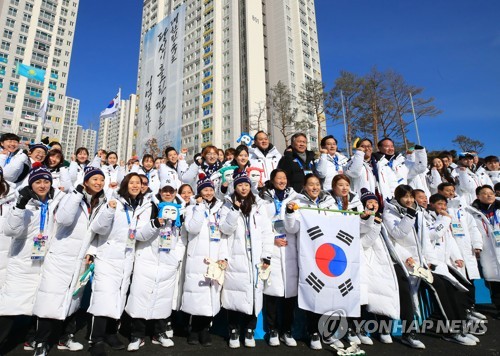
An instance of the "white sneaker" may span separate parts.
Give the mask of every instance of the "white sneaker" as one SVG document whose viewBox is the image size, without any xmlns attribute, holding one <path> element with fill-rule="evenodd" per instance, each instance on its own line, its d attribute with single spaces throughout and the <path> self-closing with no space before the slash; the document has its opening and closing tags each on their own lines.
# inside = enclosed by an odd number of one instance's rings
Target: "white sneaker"
<svg viewBox="0 0 500 356">
<path fill-rule="evenodd" d="M 319 334 L 317 333 L 315 333 L 311 335 L 310 344 L 310 348 L 314 350 L 321 350 L 322 348 L 322 346 Z"/>
<path fill-rule="evenodd" d="M 74 341 L 73 337 L 75 336 L 69 334 L 69 338 L 65 341 L 61 340 L 58 342 L 57 349 L 61 350 L 78 351 L 82 351 L 84 347 L 81 343 Z"/>
<path fill-rule="evenodd" d="M 323 338 L 323 343 L 327 344 L 328 345 L 333 345 L 338 348 L 344 348 L 344 345 L 342 341 L 333 337 L 334 336 L 330 336 L 326 338 Z"/>
<path fill-rule="evenodd" d="M 240 347 L 240 344 L 239 335 L 235 329 L 231 330 L 229 342 L 229 347 L 234 349 Z"/>
<path fill-rule="evenodd" d="M 174 346 L 174 343 L 172 339 L 168 337 L 168 335 L 166 331 L 165 333 L 161 333 L 157 335 L 153 336 L 152 341 L 153 344 L 160 345 L 163 347 L 170 347 Z"/>
<path fill-rule="evenodd" d="M 487 330 L 486 323 L 487 325 L 487 321 L 481 320 L 477 321 L 467 320 L 465 329 L 468 334 L 471 334 L 480 336 L 485 334 Z"/>
<path fill-rule="evenodd" d="M 144 346 L 145 342 L 144 343 L 144 339 L 136 337 L 132 337 L 132 339 L 127 348 L 127 351 L 131 351 L 130 352 L 139 350 L 140 347 Z"/>
<path fill-rule="evenodd" d="M 445 337 L 443 337 L 444 340 L 456 343 L 461 345 L 468 346 L 474 346 L 478 344 L 473 340 L 467 337 L 463 334 L 455 334 Z"/>
<path fill-rule="evenodd" d="M 470 313 L 475 317 L 482 320 L 487 320 L 487 317 L 483 314 L 479 312 L 473 307 L 470 309 Z"/>
<path fill-rule="evenodd" d="M 269 340 L 269 346 L 275 347 L 280 345 L 280 341 L 279 338 L 278 333 L 276 330 L 272 330 L 270 331 Z"/>
<path fill-rule="evenodd" d="M 166 333 L 167 337 L 171 339 L 174 335 L 174 332 L 172 327 L 171 322 L 167 322 L 167 325 L 165 333 Z"/>
<path fill-rule="evenodd" d="M 28 342 L 26 341 L 23 345 L 23 349 L 26 351 L 34 351 L 36 347 L 36 342 L 34 341 Z"/>
<path fill-rule="evenodd" d="M 354 331 L 351 329 L 349 329 L 345 337 L 349 344 L 352 343 L 354 343 L 360 345 L 361 343 L 361 341 Z"/>
<path fill-rule="evenodd" d="M 477 343 L 481 342 L 480 341 L 480 339 L 475 336 L 471 334 L 465 334 L 466 337 L 476 342 Z"/>
<path fill-rule="evenodd" d="M 380 339 L 381 343 L 388 344 L 392 344 L 393 342 L 392 338 L 390 334 L 380 334 Z"/>
<path fill-rule="evenodd" d="M 401 338 L 401 342 L 406 345 L 416 349 L 425 349 L 425 345 L 420 340 L 416 339 L 416 337 L 414 333 L 410 333 L 409 335 L 405 335 Z"/>
<path fill-rule="evenodd" d="M 253 331 L 252 329 L 248 329 L 245 335 L 244 344 L 245 347 L 254 348 L 256 344 L 255 341 Z"/>
<path fill-rule="evenodd" d="M 357 336 L 359 340 L 360 340 L 362 344 L 367 345 L 373 345 L 373 341 L 372 340 L 366 333 L 367 332 L 361 331 L 363 332 L 357 333 Z"/>
<path fill-rule="evenodd" d="M 291 347 L 295 347 L 297 346 L 297 342 L 296 341 L 291 334 L 291 332 L 285 332 L 280 336 L 280 340 L 286 344 L 284 345 Z"/>
</svg>

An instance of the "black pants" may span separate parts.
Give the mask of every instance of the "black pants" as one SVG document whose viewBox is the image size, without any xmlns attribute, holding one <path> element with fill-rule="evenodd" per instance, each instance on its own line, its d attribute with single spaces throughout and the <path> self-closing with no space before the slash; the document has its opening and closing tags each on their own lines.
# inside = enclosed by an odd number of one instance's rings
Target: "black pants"
<svg viewBox="0 0 500 356">
<path fill-rule="evenodd" d="M 4 342 L 8 336 L 11 330 L 15 320 L 17 316 L 0 316 L 0 349 Z M 27 343 L 31 343 L 34 339 L 35 332 L 36 328 L 36 318 L 32 316 L 29 329 L 25 339 Z"/>
<path fill-rule="evenodd" d="M 459 301 L 462 303 L 462 307 L 466 310 L 471 308 L 475 303 L 475 290 L 474 281 L 469 279 L 467 274 L 467 277 L 465 277 L 470 284 L 466 283 L 463 281 L 464 277 L 461 273 L 456 270 L 452 268 L 448 268 L 449 272 L 466 288 L 469 290 L 466 292 L 462 292 L 464 293 L 463 297 L 461 297 Z"/>
<path fill-rule="evenodd" d="M 47 342 L 54 331 L 56 330 L 60 336 L 58 341 L 67 341 L 70 337 L 76 333 L 76 317 L 74 313 L 73 315 L 68 317 L 66 320 L 62 320 L 43 318 L 37 318 L 37 327 L 35 335 L 35 341 L 38 343 L 43 342 Z"/>
<path fill-rule="evenodd" d="M 208 329 L 213 319 L 213 317 L 203 316 L 192 315 L 191 320 L 191 328 L 192 332 L 200 332 L 205 329 Z"/>
<path fill-rule="evenodd" d="M 229 330 L 240 330 L 240 321 L 245 331 L 248 329 L 254 330 L 256 328 L 257 318 L 254 314 L 250 315 L 240 312 L 228 310 L 228 322 Z"/>
<path fill-rule="evenodd" d="M 148 322 L 153 324 L 153 335 L 157 335 L 166 331 L 167 325 L 167 321 L 164 319 L 144 320 L 146 319 L 133 318 L 131 324 L 131 336 L 133 337 L 144 338 L 146 335 L 146 326 Z"/>
<path fill-rule="evenodd" d="M 322 315 L 321 314 L 317 314 L 313 312 L 309 311 L 304 311 L 306 312 L 307 326 L 307 330 L 309 334 L 319 333 L 318 332 L 318 324 L 320 319 Z"/>
<path fill-rule="evenodd" d="M 490 290 L 490 294 L 492 302 L 496 307 L 498 312 L 500 313 L 500 282 L 488 281 L 486 281 L 486 285 L 489 290 Z"/>
<path fill-rule="evenodd" d="M 265 316 L 265 320 L 270 331 L 271 330 L 276 330 L 278 325 L 277 321 L 279 304 L 282 304 L 283 308 L 280 332 L 290 332 L 293 323 L 294 317 L 294 311 L 297 300 L 297 297 L 286 298 L 282 297 L 269 296 L 264 294 L 263 297 Z"/>
<path fill-rule="evenodd" d="M 89 341 L 93 343 L 101 342 L 105 340 L 106 335 L 110 335 L 118 333 L 118 324 L 119 320 L 116 320 L 111 318 L 100 316 L 92 316 L 91 329 Z"/>
<path fill-rule="evenodd" d="M 414 309 L 411 292 L 409 279 L 407 278 L 403 269 L 399 264 L 395 264 L 394 266 L 397 279 L 398 283 L 399 292 L 400 310 L 400 318 L 402 322 L 409 326 L 414 319 Z"/>
</svg>

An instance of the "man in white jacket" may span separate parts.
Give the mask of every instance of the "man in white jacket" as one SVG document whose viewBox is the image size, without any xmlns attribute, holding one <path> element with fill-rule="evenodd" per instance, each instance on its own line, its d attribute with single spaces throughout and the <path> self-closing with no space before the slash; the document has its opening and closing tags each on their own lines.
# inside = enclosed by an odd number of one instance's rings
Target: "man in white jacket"
<svg viewBox="0 0 500 356">
<path fill-rule="evenodd" d="M 277 167 L 280 160 L 282 156 L 280 152 L 270 142 L 267 133 L 260 131 L 255 134 L 254 139 L 254 145 L 253 150 L 250 150 L 250 160 L 251 166 L 263 169 L 262 179 L 262 183 L 264 183 L 270 179 L 270 175 L 273 170 Z"/>
<path fill-rule="evenodd" d="M 474 155 L 469 152 L 464 152 L 459 155 L 458 167 L 453 170 L 452 176 L 458 178 L 458 183 L 456 189 L 457 194 L 463 197 L 469 206 L 476 198 L 475 191 L 477 187 L 484 185 L 489 185 L 493 188 L 493 184 L 487 174 L 482 177 L 473 172 L 474 164 Z"/>
<path fill-rule="evenodd" d="M 317 162 L 317 172 L 320 178 L 323 179 L 323 190 L 332 190 L 332 179 L 338 174 L 342 174 L 347 163 L 348 159 L 343 155 L 337 151 L 337 141 L 332 135 L 328 135 L 321 140 L 320 147 L 321 156 Z"/>
</svg>

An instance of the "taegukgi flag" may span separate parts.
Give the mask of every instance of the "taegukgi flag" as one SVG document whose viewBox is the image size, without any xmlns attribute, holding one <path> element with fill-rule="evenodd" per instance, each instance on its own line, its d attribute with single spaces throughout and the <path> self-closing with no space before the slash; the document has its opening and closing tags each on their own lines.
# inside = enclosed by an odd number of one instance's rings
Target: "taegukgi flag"
<svg viewBox="0 0 500 356">
<path fill-rule="evenodd" d="M 120 103 L 121 97 L 121 90 L 120 88 L 117 94 L 112 100 L 106 108 L 106 109 L 101 112 L 100 117 L 100 118 L 104 118 L 112 116 L 118 111 Z"/>
<path fill-rule="evenodd" d="M 324 314 L 340 309 L 345 311 L 347 317 L 360 317 L 360 234 L 359 230 L 360 222 L 358 215 L 345 215 L 325 213 L 312 210 L 304 210 L 300 209 L 297 216 L 300 220 L 299 255 L 299 280 L 298 303 L 300 308 L 319 314 Z"/>
</svg>

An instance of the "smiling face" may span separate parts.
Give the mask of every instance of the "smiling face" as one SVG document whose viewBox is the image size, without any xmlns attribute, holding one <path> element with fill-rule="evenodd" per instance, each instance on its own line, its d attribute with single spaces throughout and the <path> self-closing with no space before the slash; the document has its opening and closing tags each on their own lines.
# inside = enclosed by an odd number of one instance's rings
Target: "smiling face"
<svg viewBox="0 0 500 356">
<path fill-rule="evenodd" d="M 328 139 L 327 139 L 323 148 L 326 149 L 328 154 L 332 156 L 337 152 L 337 143 L 334 138 L 330 138 Z"/>
<path fill-rule="evenodd" d="M 164 186 L 160 191 L 160 195 L 163 202 L 172 202 L 175 200 L 176 194 L 176 190 L 172 187 L 168 186 Z"/>
<path fill-rule="evenodd" d="M 299 153 L 303 153 L 306 151 L 307 147 L 307 139 L 303 136 L 298 136 L 293 140 L 292 145 L 292 147 L 295 151 Z"/>
<path fill-rule="evenodd" d="M 394 144 L 391 140 L 385 139 L 387 140 L 382 141 L 379 148 L 379 151 L 384 154 L 389 155 L 394 155 L 395 151 Z"/>
<path fill-rule="evenodd" d="M 471 168 L 474 162 L 473 158 L 468 156 L 467 156 L 460 159 L 460 163 L 463 167 L 470 168 Z"/>
<path fill-rule="evenodd" d="M 259 149 L 263 151 L 268 149 L 270 144 L 269 140 L 268 135 L 262 132 L 255 137 L 255 144 Z"/>
<path fill-rule="evenodd" d="M 215 190 L 211 187 L 206 187 L 201 190 L 200 195 L 205 201 L 210 202 L 212 201 L 215 195 Z"/>
<path fill-rule="evenodd" d="M 245 167 L 249 160 L 249 156 L 247 152 L 244 150 L 243 149 L 235 159 L 237 163 L 240 168 Z"/>
<path fill-rule="evenodd" d="M 48 164 L 49 168 L 57 167 L 61 162 L 61 156 L 58 154 L 53 154 L 48 157 Z"/>
<path fill-rule="evenodd" d="M 287 186 L 287 177 L 285 173 L 283 172 L 278 172 L 272 181 L 274 187 L 279 190 L 285 190 Z"/>
<path fill-rule="evenodd" d="M 180 195 L 185 202 L 188 203 L 190 202 L 190 198 L 194 195 L 194 193 L 192 189 L 189 185 L 186 185 L 181 189 L 180 194 Z"/>
<path fill-rule="evenodd" d="M 147 177 L 141 177 L 141 192 L 142 194 L 146 194 L 146 191 L 147 193 L 149 187 L 148 186 L 149 183 Z"/>
<path fill-rule="evenodd" d="M 86 162 L 88 159 L 88 155 L 86 151 L 85 150 L 81 150 L 76 156 L 77 161 L 82 164 Z"/>
<path fill-rule="evenodd" d="M 128 183 L 128 191 L 129 195 L 133 198 L 135 198 L 139 195 L 141 191 L 142 183 L 140 177 L 136 176 L 132 176 Z"/>
<path fill-rule="evenodd" d="M 350 183 L 347 181 L 343 179 L 339 179 L 341 180 L 338 180 L 333 188 L 334 192 L 335 195 L 339 197 L 345 197 L 349 195 L 350 187 Z"/>
<path fill-rule="evenodd" d="M 166 158 L 168 162 L 175 165 L 177 163 L 178 159 L 178 153 L 174 150 L 170 150 L 168 153 Z"/>
<path fill-rule="evenodd" d="M 363 140 L 365 141 L 361 141 L 359 147 L 363 149 L 365 153 L 364 158 L 366 160 L 370 158 L 373 152 L 373 147 L 369 140 Z"/>
<path fill-rule="evenodd" d="M 443 187 L 443 189 L 438 191 L 438 193 L 444 196 L 448 199 L 451 199 L 455 197 L 455 187 L 453 186 L 445 186 L 447 187 Z"/>
<path fill-rule="evenodd" d="M 30 158 L 34 160 L 36 162 L 43 162 L 46 156 L 46 152 L 44 149 L 40 148 L 36 148 L 30 152 Z"/>
<path fill-rule="evenodd" d="M 142 164 L 145 169 L 149 171 L 150 170 L 154 167 L 155 163 L 153 159 L 148 157 L 143 160 Z"/>
<path fill-rule="evenodd" d="M 2 144 L 4 149 L 11 153 L 15 152 L 18 148 L 19 146 L 19 142 L 15 140 L 4 140 Z"/>
<path fill-rule="evenodd" d="M 310 198 L 314 199 L 318 198 L 321 191 L 321 184 L 318 178 L 316 177 L 310 177 L 304 186 L 304 189 L 307 194 Z"/>
<path fill-rule="evenodd" d="M 240 196 L 244 198 L 248 196 L 251 190 L 251 187 L 249 183 L 244 182 L 239 184 L 235 187 L 235 190 Z"/>
<path fill-rule="evenodd" d="M 84 187 L 88 194 L 92 195 L 92 196 L 100 192 L 104 187 L 104 178 L 101 174 L 96 174 L 92 176 L 88 180 L 83 183 Z"/>
<path fill-rule="evenodd" d="M 415 201 L 414 198 L 411 193 L 407 193 L 406 195 L 402 197 L 399 201 L 399 203 L 401 206 L 406 208 L 413 207 Z"/>
<path fill-rule="evenodd" d="M 444 166 L 443 161 L 439 158 L 434 158 L 432 162 L 433 167 L 438 168 L 436 169 L 441 170 Z"/>
<path fill-rule="evenodd" d="M 115 154 L 111 154 L 107 156 L 107 163 L 112 166 L 116 165 L 118 160 L 117 155 Z"/>
<path fill-rule="evenodd" d="M 428 204 L 428 200 L 426 194 L 422 192 L 418 191 L 416 192 L 415 193 L 415 199 L 418 205 L 419 205 L 424 208 L 427 208 Z"/>
<path fill-rule="evenodd" d="M 218 154 L 217 150 L 213 149 L 211 149 L 205 154 L 204 158 L 207 164 L 212 165 L 216 163 L 218 159 Z"/>
</svg>

